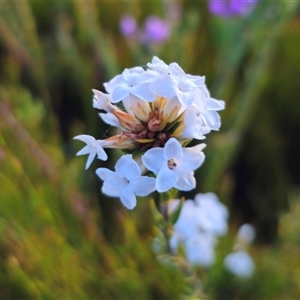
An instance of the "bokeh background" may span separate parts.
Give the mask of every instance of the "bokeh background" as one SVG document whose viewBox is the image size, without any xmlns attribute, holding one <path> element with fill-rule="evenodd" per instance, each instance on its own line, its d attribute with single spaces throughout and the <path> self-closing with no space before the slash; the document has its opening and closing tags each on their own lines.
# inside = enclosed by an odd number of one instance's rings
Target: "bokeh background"
<svg viewBox="0 0 300 300">
<path fill-rule="evenodd" d="M 110 128 L 103 124 L 92 104 L 92 87 L 104 91 L 103 84 L 126 68 L 145 65 L 156 55 L 167 63 L 177 62 L 187 73 L 206 76 L 206 83 L 213 98 L 226 100 L 226 109 L 221 112 L 222 124 L 220 132 L 210 133 L 206 140 L 206 161 L 197 173 L 197 189 L 182 196 L 192 199 L 197 192 L 215 192 L 230 210 L 230 234 L 220 242 L 216 264 L 210 269 L 197 269 L 203 299 L 300 299 L 300 191 L 300 138 L 300 6 L 298 1 L 254 1 L 246 9 L 214 7 L 210 1 L 34 1 L 0 1 L 0 299 L 189 299 L 196 287 L 177 266 L 160 263 L 150 249 L 155 227 L 148 200 L 140 199 L 134 211 L 126 211 L 116 199 L 106 198 L 100 193 L 101 183 L 93 171 L 103 163 L 96 161 L 88 171 L 84 171 L 85 158 L 74 156 L 83 144 L 72 140 L 73 136 L 85 133 L 100 139 L 111 134 Z M 251 279 L 243 280 L 228 274 L 222 265 L 222 259 L 228 251 L 237 228 L 245 222 L 251 223 L 257 230 L 256 240 L 249 250 L 256 264 L 256 271 Z M 110 161 L 105 164 L 112 167 L 115 161 Z M 113 152 L 111 156 L 116 158 L 120 153 Z"/>
</svg>

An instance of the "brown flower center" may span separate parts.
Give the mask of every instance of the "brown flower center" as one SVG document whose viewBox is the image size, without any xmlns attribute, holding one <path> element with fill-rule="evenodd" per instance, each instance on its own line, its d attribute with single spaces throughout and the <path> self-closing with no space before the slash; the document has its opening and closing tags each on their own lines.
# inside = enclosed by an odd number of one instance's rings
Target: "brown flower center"
<svg viewBox="0 0 300 300">
<path fill-rule="evenodd" d="M 168 160 L 167 164 L 169 169 L 173 170 L 177 165 L 176 161 L 173 159 L 169 159 L 171 160 Z"/>
</svg>

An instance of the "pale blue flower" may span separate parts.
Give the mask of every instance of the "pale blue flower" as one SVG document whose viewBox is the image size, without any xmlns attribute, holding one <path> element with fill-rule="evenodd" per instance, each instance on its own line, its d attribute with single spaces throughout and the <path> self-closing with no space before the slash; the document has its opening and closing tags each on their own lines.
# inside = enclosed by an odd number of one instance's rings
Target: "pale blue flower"
<svg viewBox="0 0 300 300">
<path fill-rule="evenodd" d="M 191 148 L 183 148 L 175 138 L 170 138 L 163 148 L 158 147 L 150 149 L 142 156 L 142 160 L 147 169 L 157 174 L 156 183 L 156 190 L 159 192 L 163 192 L 168 190 L 173 187 L 174 187 L 180 190 L 187 191 L 195 188 L 196 182 L 193 170 L 197 169 L 203 162 L 205 157 L 202 151 Z"/>
<path fill-rule="evenodd" d="M 136 161 L 132 159 L 132 155 L 123 155 L 117 162 L 115 166 L 115 172 L 112 171 L 106 168 L 98 168 L 95 173 L 104 181 L 102 189 L 102 192 L 107 195 L 113 197 L 119 197 L 124 206 L 129 209 L 133 209 L 136 205 L 136 196 L 145 196 L 149 194 L 155 190 L 155 178 L 145 176 L 141 176 L 141 171 Z"/>
<path fill-rule="evenodd" d="M 87 145 L 83 148 L 76 154 L 77 156 L 82 155 L 89 154 L 88 160 L 87 160 L 85 168 L 87 170 L 96 156 L 97 154 L 97 158 L 101 160 L 106 161 L 108 157 L 104 150 L 103 151 L 103 146 L 104 142 L 101 140 L 96 140 L 93 136 L 87 135 L 78 135 L 73 138 L 73 139 L 80 140 L 86 143 Z"/>
</svg>

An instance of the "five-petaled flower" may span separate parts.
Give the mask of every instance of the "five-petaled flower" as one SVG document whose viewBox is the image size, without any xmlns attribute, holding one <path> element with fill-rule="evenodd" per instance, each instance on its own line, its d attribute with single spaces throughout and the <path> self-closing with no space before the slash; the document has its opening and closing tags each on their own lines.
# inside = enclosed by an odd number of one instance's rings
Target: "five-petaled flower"
<svg viewBox="0 0 300 300">
<path fill-rule="evenodd" d="M 142 160 L 147 169 L 157 174 L 156 183 L 156 190 L 159 192 L 163 192 L 168 190 L 173 187 L 174 187 L 180 190 L 187 191 L 195 188 L 196 182 L 193 170 L 197 169 L 203 162 L 205 157 L 203 153 L 197 149 L 189 148 L 183 148 L 175 138 L 170 138 L 163 148 L 158 147 L 150 149 L 143 155 Z"/>
<path fill-rule="evenodd" d="M 124 206 L 129 209 L 133 209 L 136 205 L 136 196 L 145 196 L 154 191 L 155 189 L 155 178 L 146 176 L 141 176 L 141 171 L 136 161 L 132 159 L 132 155 L 127 154 L 122 156 L 117 162 L 115 166 L 115 172 L 112 171 L 106 168 L 98 168 L 95 173 L 104 181 L 102 189 L 103 193 L 109 196 L 115 197 L 119 197 Z"/>
</svg>

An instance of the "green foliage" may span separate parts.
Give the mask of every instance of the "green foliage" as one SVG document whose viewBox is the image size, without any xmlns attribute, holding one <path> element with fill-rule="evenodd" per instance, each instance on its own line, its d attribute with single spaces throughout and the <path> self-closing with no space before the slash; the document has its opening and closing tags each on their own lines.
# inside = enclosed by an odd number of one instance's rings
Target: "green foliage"
<svg viewBox="0 0 300 300">
<path fill-rule="evenodd" d="M 35 108 L 35 101 L 28 91 L 18 87 L 20 106 L 12 102 L 1 101 L 0 112 L 1 117 L 0 130 L 1 169 L 0 174 L 1 187 L 0 191 L 1 205 L 0 221 L 1 281 L 0 292 L 2 299 L 53 299 L 61 298 L 130 299 L 134 298 L 145 299 L 176 298 L 182 290 L 182 278 L 179 272 L 159 264 L 151 252 L 151 241 L 148 236 L 143 238 L 137 232 L 131 218 L 121 211 L 123 235 L 121 245 L 109 245 L 98 228 L 99 213 L 91 211 L 87 200 L 76 188 L 77 178 L 82 166 L 77 163 L 66 164 L 55 137 L 55 129 L 50 136 L 43 128 L 41 116 L 35 111 L 43 111 L 38 104 Z M 1 88 L 1 99 L 13 99 L 16 92 Z M 28 113 L 16 120 L 21 106 Z M 160 281 L 155 281 L 158 276 Z"/>
</svg>

